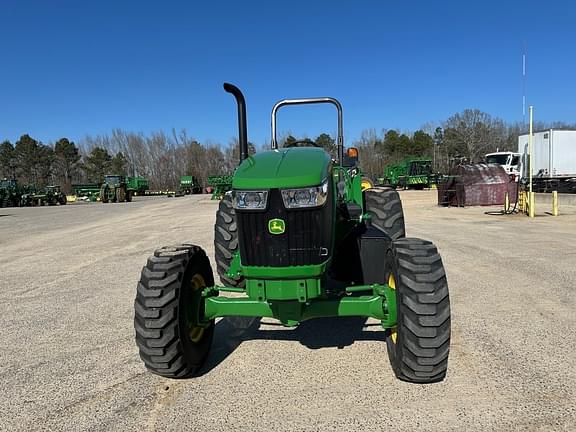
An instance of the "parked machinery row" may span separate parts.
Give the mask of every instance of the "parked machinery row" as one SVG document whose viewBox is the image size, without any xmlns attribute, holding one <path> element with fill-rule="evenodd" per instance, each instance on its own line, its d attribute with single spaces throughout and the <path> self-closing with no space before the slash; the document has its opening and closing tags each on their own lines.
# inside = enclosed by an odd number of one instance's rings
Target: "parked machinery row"
<svg viewBox="0 0 576 432">
<path fill-rule="evenodd" d="M 31 186 L 20 186 L 16 179 L 4 179 L 0 181 L 0 207 L 38 206 L 51 205 L 65 205 L 67 201 L 66 195 L 61 191 L 59 186 L 52 185 L 48 186 L 41 190 L 37 190 Z"/>
</svg>

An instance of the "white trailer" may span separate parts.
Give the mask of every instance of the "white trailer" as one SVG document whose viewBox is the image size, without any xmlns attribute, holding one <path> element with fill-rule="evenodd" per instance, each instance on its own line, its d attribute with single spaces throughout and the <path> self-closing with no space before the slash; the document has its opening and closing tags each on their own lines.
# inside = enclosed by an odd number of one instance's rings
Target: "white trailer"
<svg viewBox="0 0 576 432">
<path fill-rule="evenodd" d="M 549 177 L 576 177 L 576 130 L 547 129 L 547 130 L 534 132 L 532 142 L 533 149 L 532 168 L 532 172 L 533 176 L 539 175 Z M 518 152 L 524 155 L 522 162 L 522 177 L 528 176 L 529 134 L 519 135 L 518 142 Z"/>
<path fill-rule="evenodd" d="M 534 132 L 532 139 L 533 152 L 532 163 L 533 186 L 542 191 L 557 190 L 563 192 L 576 192 L 576 130 L 558 129 L 549 129 Z M 518 153 L 522 154 L 520 174 L 522 180 L 527 182 L 529 175 L 528 169 L 529 159 L 529 134 L 525 134 L 518 137 Z"/>
</svg>

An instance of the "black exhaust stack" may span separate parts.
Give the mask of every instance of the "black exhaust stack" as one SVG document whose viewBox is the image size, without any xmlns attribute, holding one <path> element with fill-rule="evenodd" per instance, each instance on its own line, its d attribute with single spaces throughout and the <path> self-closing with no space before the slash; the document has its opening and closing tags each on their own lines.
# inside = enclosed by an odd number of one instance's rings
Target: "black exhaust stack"
<svg viewBox="0 0 576 432">
<path fill-rule="evenodd" d="M 225 82 L 223 86 L 225 91 L 232 94 L 236 99 L 238 107 L 238 122 L 239 136 L 240 158 L 240 164 L 244 159 L 248 158 L 248 148 L 247 131 L 246 110 L 246 106 L 244 97 L 241 91 L 237 87 L 233 85 Z"/>
</svg>

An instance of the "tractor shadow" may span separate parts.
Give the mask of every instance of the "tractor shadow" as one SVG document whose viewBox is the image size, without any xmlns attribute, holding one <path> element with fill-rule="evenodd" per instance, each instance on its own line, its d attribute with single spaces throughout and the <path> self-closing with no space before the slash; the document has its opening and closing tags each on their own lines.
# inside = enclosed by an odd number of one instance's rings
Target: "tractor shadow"
<svg viewBox="0 0 576 432">
<path fill-rule="evenodd" d="M 207 374 L 213 369 L 217 367 L 245 341 L 262 340 L 270 340 L 298 342 L 310 349 L 335 348 L 342 349 L 353 344 L 357 341 L 372 341 L 385 342 L 386 334 L 379 323 L 368 323 L 366 317 L 319 318 L 306 321 L 294 328 L 287 328 L 278 323 L 271 320 L 264 321 L 260 318 L 232 317 L 227 317 L 220 320 L 216 325 L 212 348 L 206 362 L 200 371 L 199 375 Z M 381 328 L 376 331 L 366 330 L 375 327 Z M 276 326 L 279 329 L 271 329 Z"/>
</svg>

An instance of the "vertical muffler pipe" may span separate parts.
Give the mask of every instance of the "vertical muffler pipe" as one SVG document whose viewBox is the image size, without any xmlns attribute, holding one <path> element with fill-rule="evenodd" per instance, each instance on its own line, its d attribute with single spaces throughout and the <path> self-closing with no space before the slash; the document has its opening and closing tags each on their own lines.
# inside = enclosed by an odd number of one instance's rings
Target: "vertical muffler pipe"
<svg viewBox="0 0 576 432">
<path fill-rule="evenodd" d="M 245 99 L 241 91 L 237 87 L 233 85 L 228 83 L 224 83 L 223 86 L 225 91 L 232 94 L 236 99 L 238 107 L 238 120 L 239 140 L 240 160 L 240 164 L 244 159 L 248 158 L 248 145 L 247 132 L 246 109 Z"/>
</svg>

